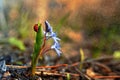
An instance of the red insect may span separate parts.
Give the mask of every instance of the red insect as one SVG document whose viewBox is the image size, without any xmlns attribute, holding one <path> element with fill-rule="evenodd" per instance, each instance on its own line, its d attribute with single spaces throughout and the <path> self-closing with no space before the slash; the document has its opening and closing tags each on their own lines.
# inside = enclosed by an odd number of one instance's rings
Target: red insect
<svg viewBox="0 0 120 80">
<path fill-rule="evenodd" d="M 34 27 L 34 31 L 38 32 L 38 24 L 35 24 Z"/>
</svg>

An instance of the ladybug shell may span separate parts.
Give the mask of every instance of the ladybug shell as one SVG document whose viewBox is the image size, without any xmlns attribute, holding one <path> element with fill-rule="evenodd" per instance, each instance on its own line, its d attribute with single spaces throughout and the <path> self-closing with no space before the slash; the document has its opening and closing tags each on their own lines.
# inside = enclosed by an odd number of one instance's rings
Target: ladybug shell
<svg viewBox="0 0 120 80">
<path fill-rule="evenodd" d="M 38 32 L 38 24 L 35 24 L 34 27 L 34 31 L 37 32 Z"/>
</svg>

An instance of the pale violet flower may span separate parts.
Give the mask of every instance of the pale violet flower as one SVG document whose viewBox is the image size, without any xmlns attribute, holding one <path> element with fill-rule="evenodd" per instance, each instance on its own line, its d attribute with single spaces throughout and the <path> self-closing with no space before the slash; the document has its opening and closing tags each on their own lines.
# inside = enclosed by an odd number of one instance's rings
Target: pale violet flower
<svg viewBox="0 0 120 80">
<path fill-rule="evenodd" d="M 52 33 L 52 31 L 53 33 L 52 28 L 48 21 L 45 21 L 46 30 L 46 34 L 48 32 Z"/>
<path fill-rule="evenodd" d="M 58 43 L 53 43 L 55 44 L 51 46 L 51 49 L 54 49 L 56 52 L 58 56 L 60 56 L 62 52 L 60 50 L 60 44 Z"/>
<path fill-rule="evenodd" d="M 48 21 L 45 21 L 46 30 L 45 31 L 46 35 L 46 39 L 52 38 L 54 41 L 54 43 L 51 47 L 51 49 L 54 49 L 58 55 L 59 57 L 62 52 L 60 51 L 60 47 L 59 40 L 60 40 L 57 36 L 55 32 L 53 32 L 53 30 L 51 26 Z"/>
<path fill-rule="evenodd" d="M 54 41 L 55 42 L 57 43 L 60 39 L 57 37 L 56 33 L 52 32 L 53 33 L 49 34 L 46 35 L 47 39 L 52 38 Z"/>
<path fill-rule="evenodd" d="M 46 37 L 47 39 L 51 38 L 56 42 L 58 42 L 60 40 L 57 36 L 55 32 L 53 32 L 51 25 L 47 22 L 49 21 L 45 21 L 46 31 Z"/>
</svg>

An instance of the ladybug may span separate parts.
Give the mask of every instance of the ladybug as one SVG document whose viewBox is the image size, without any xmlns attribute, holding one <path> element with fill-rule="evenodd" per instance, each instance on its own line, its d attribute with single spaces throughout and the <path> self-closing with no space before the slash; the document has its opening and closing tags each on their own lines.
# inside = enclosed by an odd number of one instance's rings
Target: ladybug
<svg viewBox="0 0 120 80">
<path fill-rule="evenodd" d="M 37 32 L 38 32 L 38 24 L 35 24 L 34 27 L 34 31 Z"/>
</svg>

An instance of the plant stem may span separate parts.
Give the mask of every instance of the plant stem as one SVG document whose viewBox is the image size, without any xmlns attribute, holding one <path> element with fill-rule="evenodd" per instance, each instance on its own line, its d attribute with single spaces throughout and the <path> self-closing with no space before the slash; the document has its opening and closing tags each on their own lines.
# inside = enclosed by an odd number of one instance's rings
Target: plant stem
<svg viewBox="0 0 120 80">
<path fill-rule="evenodd" d="M 43 44 L 40 50 L 39 49 L 39 53 L 37 55 L 34 53 L 33 53 L 31 66 L 31 70 L 32 76 L 35 76 L 36 66 L 38 62 L 39 56 L 41 60 L 42 58 L 42 54 L 44 51 L 44 49 L 46 41 L 46 36 L 44 36 L 44 39 Z"/>
<path fill-rule="evenodd" d="M 36 75 L 35 74 L 37 62 L 37 58 L 32 58 L 31 69 L 32 76 Z"/>
</svg>

